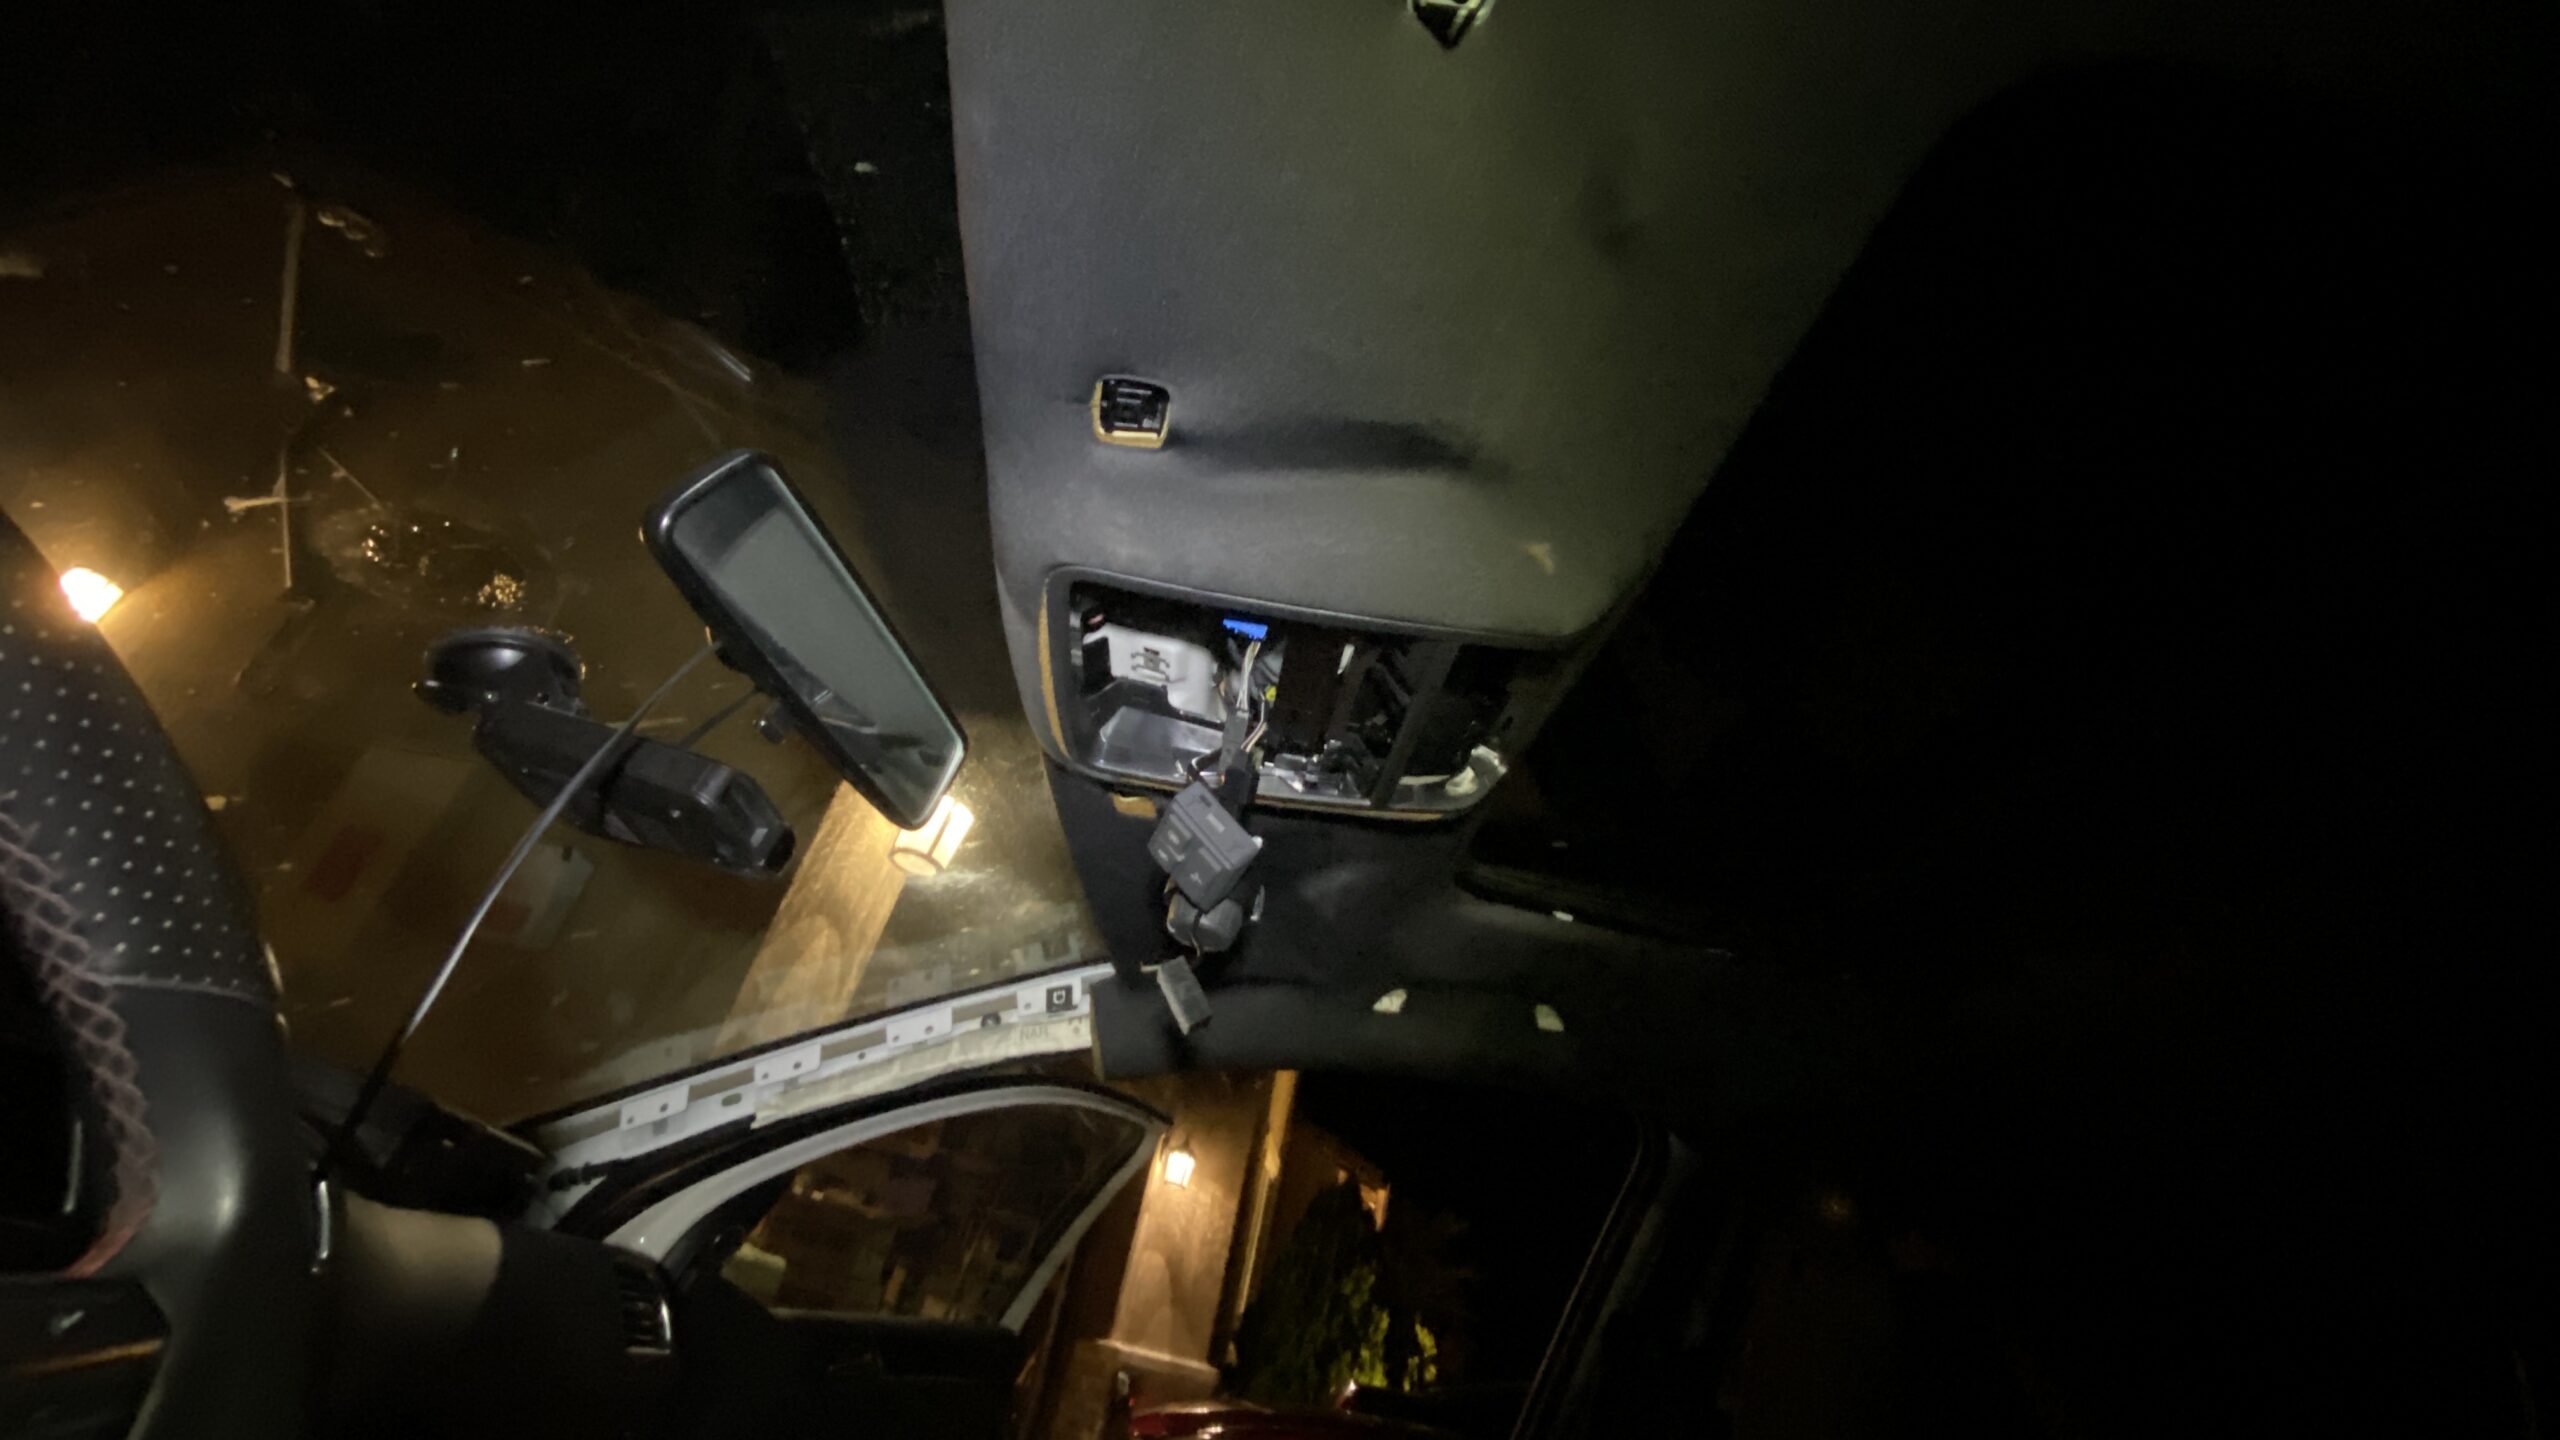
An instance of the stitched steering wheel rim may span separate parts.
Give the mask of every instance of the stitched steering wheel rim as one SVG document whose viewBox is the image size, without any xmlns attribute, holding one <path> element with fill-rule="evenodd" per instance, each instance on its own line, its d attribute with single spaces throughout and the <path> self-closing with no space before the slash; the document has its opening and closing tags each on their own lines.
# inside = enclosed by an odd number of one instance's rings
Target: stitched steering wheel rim
<svg viewBox="0 0 2560 1440">
<path fill-rule="evenodd" d="M 168 1322 L 158 1370 L 134 1436 L 292 1436 L 304 1430 L 313 1328 L 316 1215 L 276 1006 L 276 986 L 243 884 L 220 844 L 200 794 L 138 688 L 94 627 L 72 614 L 54 571 L 14 523 L 0 517 L 0 922 L 59 1020 L 112 1147 L 116 1189 L 100 1234 L 72 1271 L 140 1283 Z"/>
</svg>

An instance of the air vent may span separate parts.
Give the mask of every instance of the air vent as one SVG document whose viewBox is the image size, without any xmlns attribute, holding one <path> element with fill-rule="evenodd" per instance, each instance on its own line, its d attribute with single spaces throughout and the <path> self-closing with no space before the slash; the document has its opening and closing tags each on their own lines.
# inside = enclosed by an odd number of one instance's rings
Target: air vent
<svg viewBox="0 0 2560 1440">
<path fill-rule="evenodd" d="M 627 1353 L 663 1355 L 672 1351 L 672 1328 L 665 1287 L 656 1265 L 639 1255 L 616 1251 L 611 1259 L 615 1267 L 621 1336 Z"/>
</svg>

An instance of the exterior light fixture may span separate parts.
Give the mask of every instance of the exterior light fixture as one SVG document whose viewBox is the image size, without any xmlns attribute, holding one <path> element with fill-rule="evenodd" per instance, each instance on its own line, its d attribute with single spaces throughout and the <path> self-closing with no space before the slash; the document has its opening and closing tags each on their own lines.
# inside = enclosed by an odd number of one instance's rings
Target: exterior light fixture
<svg viewBox="0 0 2560 1440">
<path fill-rule="evenodd" d="M 1177 1145 L 1166 1152 L 1162 1164 L 1162 1177 L 1167 1184 L 1177 1188 L 1187 1188 L 1191 1181 L 1196 1163 L 1194 1155 L 1187 1148 Z"/>
<path fill-rule="evenodd" d="M 85 622 L 95 624 L 124 597 L 124 589 L 103 575 L 86 567 L 73 567 L 60 573 L 60 586 L 73 611 Z"/>
<path fill-rule="evenodd" d="M 975 816 L 969 807 L 946 794 L 922 826 L 899 832 L 891 847 L 891 861 L 909 876 L 922 877 L 940 874 L 948 867 L 973 824 Z"/>
</svg>

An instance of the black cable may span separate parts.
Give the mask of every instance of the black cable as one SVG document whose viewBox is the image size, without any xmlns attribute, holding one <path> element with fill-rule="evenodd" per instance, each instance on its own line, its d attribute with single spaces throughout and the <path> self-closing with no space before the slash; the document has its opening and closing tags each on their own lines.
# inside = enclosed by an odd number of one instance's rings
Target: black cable
<svg viewBox="0 0 2560 1440">
<path fill-rule="evenodd" d="M 677 748 L 689 748 L 697 743 L 720 724 L 734 715 L 747 704 L 758 696 L 759 692 L 750 687 L 740 695 L 714 713 L 672 744 Z"/>
<path fill-rule="evenodd" d="M 706 644 L 670 675 L 630 713 L 567 780 L 530 825 L 484 891 L 452 945 L 402 1026 L 389 1039 L 321 1156 L 318 1173 L 324 1179 L 345 1156 L 361 1123 L 381 1092 L 406 1045 L 451 978 L 465 950 L 511 878 L 573 798 L 624 745 L 644 717 L 715 648 Z"/>
</svg>

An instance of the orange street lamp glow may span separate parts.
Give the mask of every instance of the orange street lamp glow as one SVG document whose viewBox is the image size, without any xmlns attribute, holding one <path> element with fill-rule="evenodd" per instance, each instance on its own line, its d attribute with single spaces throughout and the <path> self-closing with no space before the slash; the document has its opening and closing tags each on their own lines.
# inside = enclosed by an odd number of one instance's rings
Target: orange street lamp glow
<svg viewBox="0 0 2560 1440">
<path fill-rule="evenodd" d="M 61 588 L 72 609 L 83 621 L 95 624 L 119 602 L 125 593 L 123 588 L 99 573 L 86 567 L 73 567 L 62 572 L 59 578 Z"/>
</svg>

